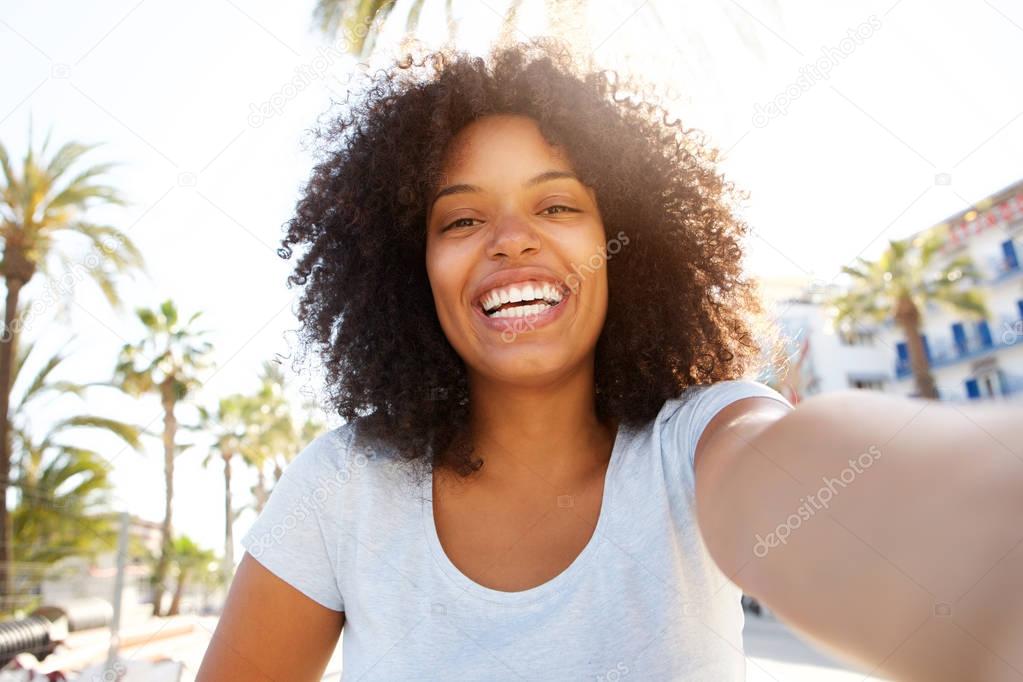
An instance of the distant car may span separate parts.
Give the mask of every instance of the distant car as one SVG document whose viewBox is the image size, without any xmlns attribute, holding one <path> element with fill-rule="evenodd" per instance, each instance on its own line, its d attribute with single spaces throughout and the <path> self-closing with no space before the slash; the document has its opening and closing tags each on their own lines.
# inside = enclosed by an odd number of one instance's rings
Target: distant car
<svg viewBox="0 0 1023 682">
<path fill-rule="evenodd" d="M 746 611 L 750 612 L 757 616 L 762 616 L 762 607 L 753 597 L 743 594 L 741 600 L 742 608 Z"/>
</svg>

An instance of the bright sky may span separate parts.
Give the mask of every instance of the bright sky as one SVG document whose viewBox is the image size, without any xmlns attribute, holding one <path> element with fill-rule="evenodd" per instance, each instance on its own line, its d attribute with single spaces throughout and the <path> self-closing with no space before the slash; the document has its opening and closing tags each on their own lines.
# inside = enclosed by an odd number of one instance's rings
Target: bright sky
<svg viewBox="0 0 1023 682">
<path fill-rule="evenodd" d="M 913 0 L 851 3 L 776 0 L 704 1 L 590 2 L 589 43 L 599 64 L 636 69 L 663 86 L 686 126 L 702 129 L 723 152 L 726 175 L 752 195 L 743 213 L 757 234 L 749 244 L 748 266 L 755 274 L 830 278 L 857 254 L 875 255 L 887 238 L 912 234 L 1020 178 L 1023 155 L 1023 97 L 1017 66 L 1023 62 L 1023 7 L 1008 0 L 958 2 Z M 32 114 L 37 144 L 52 125 L 54 147 L 67 140 L 106 143 L 89 156 L 122 164 L 110 177 L 133 205 L 95 212 L 92 218 L 124 228 L 147 256 L 149 276 L 121 288 L 129 305 L 152 305 L 172 296 L 186 315 L 198 309 L 217 346 L 217 370 L 198 399 L 207 405 L 228 392 L 253 390 L 261 361 L 291 352 L 296 324 L 284 282 L 291 265 L 275 255 L 276 242 L 311 166 L 303 135 L 343 88 L 349 63 L 323 52 L 330 43 L 311 28 L 312 2 L 282 3 L 265 0 L 107 0 L 97 3 L 41 3 L 22 0 L 0 5 L 0 62 L 5 66 L 0 98 L 0 139 L 16 158 L 22 155 Z M 75 286 L 74 304 L 62 322 L 51 305 L 35 317 L 26 337 L 41 339 L 47 353 L 65 347 L 68 377 L 83 381 L 108 379 L 118 347 L 141 332 L 130 315 L 113 313 L 88 282 Z M 198 446 L 179 458 L 175 528 L 220 551 L 223 537 L 222 475 L 219 466 L 201 467 L 204 451 Z M 162 456 L 154 438 L 143 457 L 106 441 L 96 444 L 116 462 L 117 506 L 157 521 L 162 515 Z M 496 33 L 506 2 L 454 0 L 464 47 L 480 53 Z M 84 409 L 160 428 L 159 406 L 96 390 Z M 520 26 L 526 34 L 544 30 L 541 0 L 526 0 Z M 34 427 L 82 407 L 70 399 L 53 401 L 44 415 L 33 415 Z M 284 88 L 297 75 L 317 68 L 327 59 L 331 69 L 297 92 Z M 425 11 L 422 36 L 444 35 L 442 16 Z M 252 108 L 272 99 L 282 102 L 278 113 L 255 122 Z M 387 35 L 397 37 L 409 1 L 400 0 Z M 238 475 L 237 504 L 248 502 L 247 477 Z M 25 293 L 31 299 L 47 294 L 40 280 Z M 236 526 L 239 537 L 253 517 L 248 513 Z M 295 381 L 315 387 L 315 377 Z"/>
</svg>

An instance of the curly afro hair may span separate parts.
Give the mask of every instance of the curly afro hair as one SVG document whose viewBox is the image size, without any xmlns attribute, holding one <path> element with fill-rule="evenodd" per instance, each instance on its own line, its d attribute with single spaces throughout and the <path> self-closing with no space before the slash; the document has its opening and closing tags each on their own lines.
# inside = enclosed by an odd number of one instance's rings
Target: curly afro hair
<svg viewBox="0 0 1023 682">
<path fill-rule="evenodd" d="M 581 180 L 595 191 L 606 234 L 627 234 L 628 245 L 607 261 L 609 308 L 595 353 L 595 399 L 598 418 L 636 426 L 653 419 L 666 400 L 678 397 L 687 386 L 743 377 L 761 355 L 750 326 L 761 309 L 755 283 L 743 277 L 741 242 L 749 228 L 732 211 L 739 192 L 715 170 L 716 150 L 705 145 L 701 134 L 671 119 L 649 84 L 620 78 L 614 70 L 580 69 L 571 49 L 555 39 L 540 38 L 493 50 L 487 59 L 445 49 L 415 59 L 411 55 L 372 76 L 364 94 L 317 130 L 317 162 L 287 225 L 279 255 L 290 259 L 293 245 L 306 246 L 287 284 L 304 286 L 298 309 L 303 349 L 315 348 L 323 364 L 329 406 L 347 421 L 357 420 L 359 432 L 404 459 L 469 475 L 483 464 L 468 439 L 469 392 L 465 366 L 444 335 L 435 310 L 425 264 L 427 203 L 441 180 L 443 157 L 450 141 L 467 123 L 489 114 L 519 114 L 534 118 L 548 143 L 562 147 Z"/>
</svg>

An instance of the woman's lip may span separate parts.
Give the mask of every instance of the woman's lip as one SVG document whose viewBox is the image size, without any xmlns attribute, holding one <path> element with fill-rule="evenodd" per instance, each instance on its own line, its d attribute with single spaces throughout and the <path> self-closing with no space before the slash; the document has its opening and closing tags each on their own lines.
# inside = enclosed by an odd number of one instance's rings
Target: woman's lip
<svg viewBox="0 0 1023 682">
<path fill-rule="evenodd" d="M 571 294 L 564 297 L 559 304 L 553 307 L 549 307 L 537 314 L 520 317 L 511 317 L 493 318 L 489 316 L 477 305 L 471 306 L 482 323 L 488 328 L 502 333 L 502 338 L 512 335 L 507 341 L 512 341 L 515 335 L 528 332 L 549 325 L 561 317 L 568 304 L 569 299 L 575 294 Z"/>
</svg>

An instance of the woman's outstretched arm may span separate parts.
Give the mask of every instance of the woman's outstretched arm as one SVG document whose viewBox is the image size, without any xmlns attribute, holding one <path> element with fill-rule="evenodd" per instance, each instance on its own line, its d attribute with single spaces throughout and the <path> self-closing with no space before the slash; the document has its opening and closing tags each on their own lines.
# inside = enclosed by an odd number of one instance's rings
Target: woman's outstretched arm
<svg viewBox="0 0 1023 682">
<path fill-rule="evenodd" d="M 240 563 L 230 588 L 226 604 L 197 675 L 196 682 L 269 682 L 274 681 L 313 682 L 321 678 L 343 630 L 345 614 L 322 606 L 273 574 L 246 552 Z"/>
<path fill-rule="evenodd" d="M 739 400 L 718 413 L 704 432 L 695 453 L 699 528 L 714 559 L 734 582 L 807 637 L 842 657 L 897 680 L 1023 680 L 1023 409 L 1005 405 L 960 405 L 848 390 L 814 397 L 790 410 L 764 397 Z"/>
</svg>

